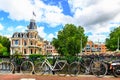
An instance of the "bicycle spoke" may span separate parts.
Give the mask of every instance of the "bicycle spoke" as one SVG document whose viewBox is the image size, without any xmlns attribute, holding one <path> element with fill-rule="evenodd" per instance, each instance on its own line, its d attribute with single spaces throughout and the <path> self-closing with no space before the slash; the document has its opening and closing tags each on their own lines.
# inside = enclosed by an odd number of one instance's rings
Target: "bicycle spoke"
<svg viewBox="0 0 120 80">
<path fill-rule="evenodd" d="M 91 67 L 92 71 L 93 74 L 98 77 L 104 77 L 107 73 L 107 68 L 106 64 L 105 64 L 101 62 L 95 62 L 97 63 L 93 63 Z"/>
<path fill-rule="evenodd" d="M 70 63 L 69 71 L 71 76 L 77 76 L 79 72 L 79 67 L 78 63 L 74 62 L 71 64 Z"/>
<path fill-rule="evenodd" d="M 32 73 L 33 71 L 33 66 L 32 62 L 28 61 L 24 61 L 21 65 L 21 72 L 24 73 Z"/>
<path fill-rule="evenodd" d="M 8 62 L 4 62 L 0 63 L 0 73 L 12 73 L 14 69 L 14 65 L 12 63 Z"/>
<path fill-rule="evenodd" d="M 65 76 L 69 73 L 68 68 L 68 64 L 64 62 L 58 62 L 60 63 L 57 63 L 61 65 L 61 69 L 56 72 L 59 76 Z"/>
</svg>

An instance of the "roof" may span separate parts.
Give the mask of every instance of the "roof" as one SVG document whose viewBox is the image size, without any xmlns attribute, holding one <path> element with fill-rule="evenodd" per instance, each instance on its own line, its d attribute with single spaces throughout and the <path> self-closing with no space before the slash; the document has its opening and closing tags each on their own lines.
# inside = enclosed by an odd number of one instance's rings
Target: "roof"
<svg viewBox="0 0 120 80">
<path fill-rule="evenodd" d="M 37 27 L 36 23 L 34 19 L 31 19 L 30 22 L 31 23 L 27 26 L 29 30 L 33 29 L 31 30 L 37 29 Z"/>
</svg>

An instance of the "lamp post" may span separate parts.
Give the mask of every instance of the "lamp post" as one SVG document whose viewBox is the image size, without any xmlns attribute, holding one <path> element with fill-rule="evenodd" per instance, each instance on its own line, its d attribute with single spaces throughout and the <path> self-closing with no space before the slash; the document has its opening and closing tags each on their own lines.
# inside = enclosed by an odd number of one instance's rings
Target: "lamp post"
<svg viewBox="0 0 120 80">
<path fill-rule="evenodd" d="M 119 36 L 118 38 L 117 49 L 118 52 L 119 50 Z"/>
<path fill-rule="evenodd" d="M 80 45 L 81 48 L 81 52 L 80 52 L 82 55 L 82 37 L 81 39 L 81 44 L 80 42 L 81 46 Z"/>
</svg>

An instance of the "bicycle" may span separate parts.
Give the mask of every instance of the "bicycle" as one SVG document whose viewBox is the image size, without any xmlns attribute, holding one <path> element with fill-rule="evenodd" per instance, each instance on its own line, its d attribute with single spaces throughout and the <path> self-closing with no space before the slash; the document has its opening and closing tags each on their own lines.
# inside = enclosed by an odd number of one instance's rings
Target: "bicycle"
<svg viewBox="0 0 120 80">
<path fill-rule="evenodd" d="M 36 64 L 35 65 L 34 71 L 36 75 L 37 74 L 42 75 L 46 73 L 46 74 L 49 73 L 47 74 L 53 73 L 54 75 L 54 72 L 60 76 L 66 76 L 68 71 L 68 64 L 66 60 L 58 60 L 58 57 L 54 64 L 53 67 L 45 56 L 45 58 L 43 62 L 40 62 Z"/>
<path fill-rule="evenodd" d="M 95 61 L 94 58 L 89 58 L 87 59 L 84 57 L 85 58 L 79 57 L 78 61 L 76 61 L 70 64 L 70 75 L 72 76 L 76 76 L 81 73 L 84 74 L 88 74 L 92 73 L 94 75 L 98 77 L 102 77 L 106 75 L 107 71 L 107 65 L 101 61 Z"/>
<path fill-rule="evenodd" d="M 14 67 L 13 63 L 12 63 L 8 61 L 2 61 L 0 64 L 0 73 L 3 73 L 1 74 L 6 73 L 12 73 L 14 71 Z"/>
<path fill-rule="evenodd" d="M 35 72 L 34 71 L 34 65 L 32 61 L 31 62 L 27 56 L 25 59 L 24 57 L 24 60 L 20 66 L 20 70 L 23 74 L 27 74 Z"/>
</svg>

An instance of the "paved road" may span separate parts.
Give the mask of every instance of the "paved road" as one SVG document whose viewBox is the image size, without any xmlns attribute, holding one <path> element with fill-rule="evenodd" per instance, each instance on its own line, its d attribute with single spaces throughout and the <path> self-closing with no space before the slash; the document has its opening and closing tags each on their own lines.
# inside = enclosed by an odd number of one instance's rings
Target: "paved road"
<svg viewBox="0 0 120 80">
<path fill-rule="evenodd" d="M 0 74 L 0 80 L 120 80 L 120 78 L 116 78 L 112 76 L 106 76 L 102 78 L 98 78 L 92 75 L 80 75 L 76 77 L 72 77 L 68 76 L 64 77 L 60 77 L 56 75 L 46 75 L 42 76 L 38 75 L 32 75 L 28 74 L 30 75 L 16 74 Z"/>
</svg>

